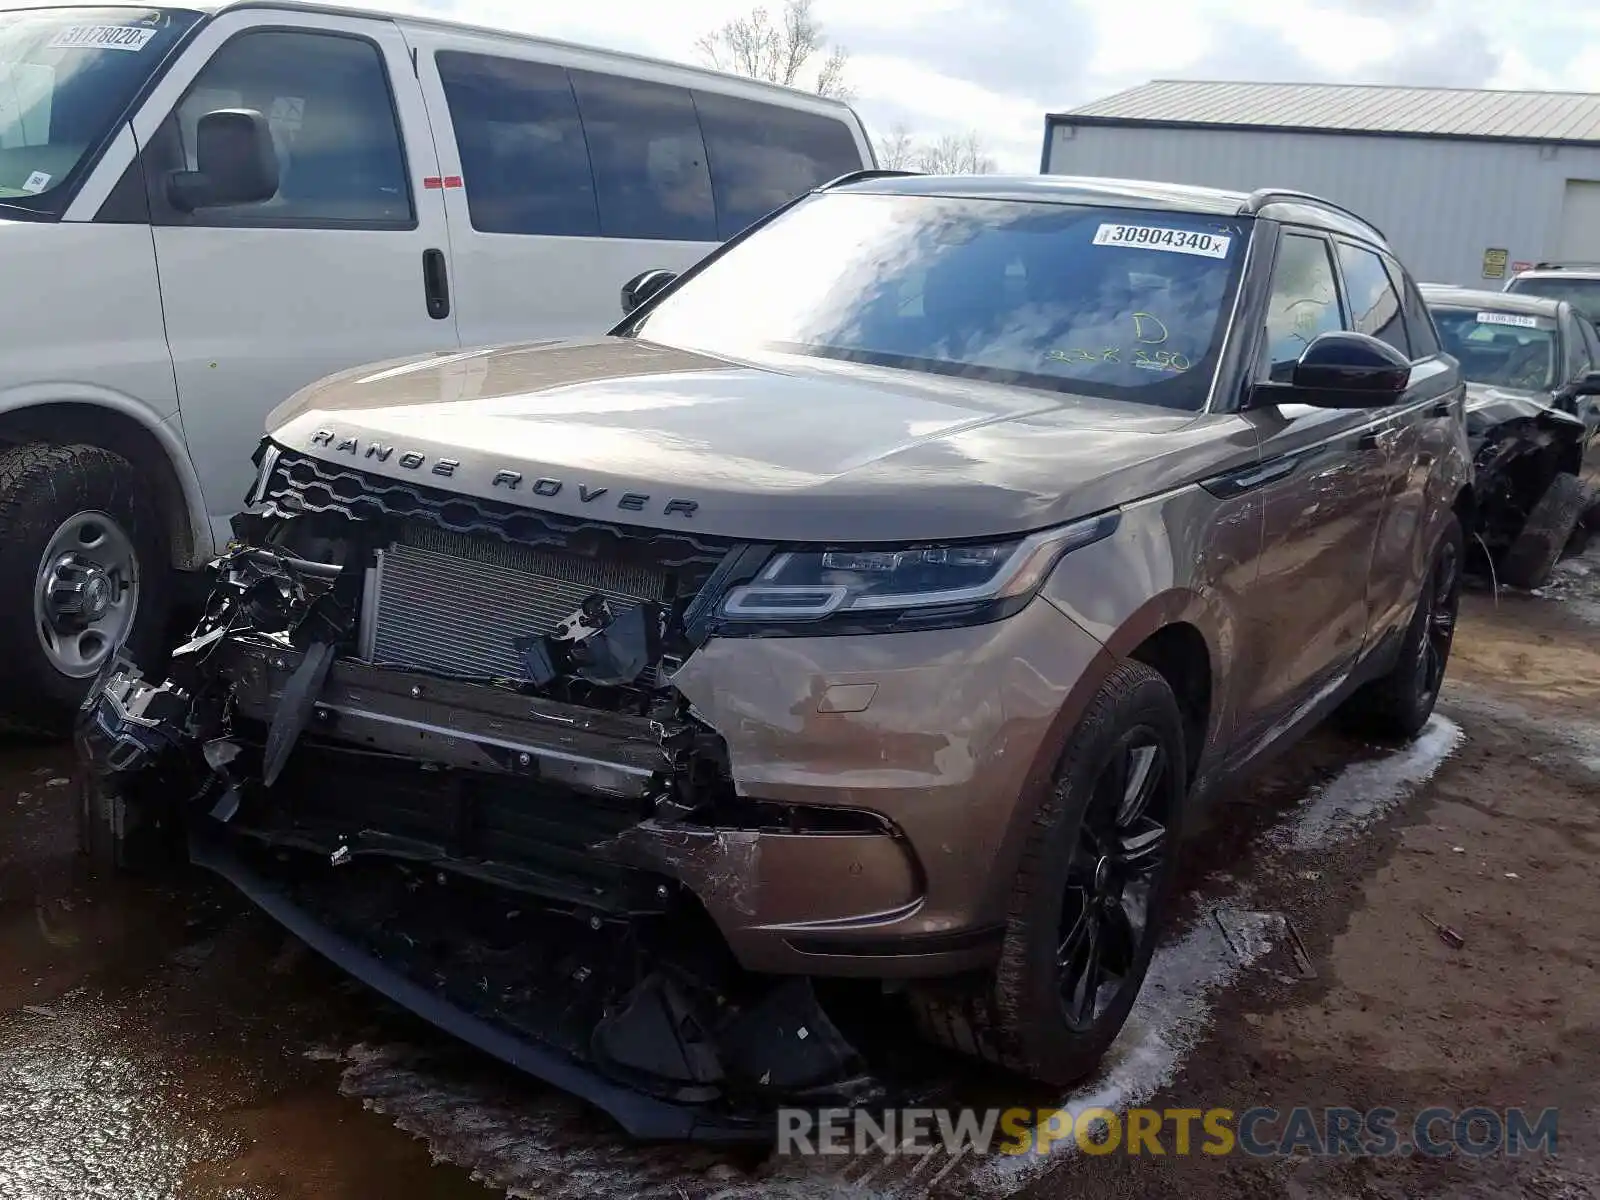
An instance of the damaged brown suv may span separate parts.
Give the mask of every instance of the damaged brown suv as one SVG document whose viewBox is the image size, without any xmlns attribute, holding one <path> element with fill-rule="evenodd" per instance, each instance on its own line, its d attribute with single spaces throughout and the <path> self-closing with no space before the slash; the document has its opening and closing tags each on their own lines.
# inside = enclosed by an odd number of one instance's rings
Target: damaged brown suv
<svg viewBox="0 0 1600 1200">
<path fill-rule="evenodd" d="M 1470 482 L 1460 378 L 1406 274 L 1372 225 L 1318 198 L 1067 178 L 936 178 L 869 171 L 814 191 L 768 217 L 679 278 L 652 272 L 624 288 L 624 322 L 600 340 L 506 346 L 351 370 L 304 390 L 275 412 L 257 458 L 259 476 L 199 627 L 168 664 L 113 663 L 90 694 L 80 725 L 86 843 L 129 867 L 186 858 L 220 873 L 324 954 L 449 1031 L 604 1108 L 641 1136 L 762 1137 L 778 1104 L 862 1103 L 895 1087 L 838 998 L 867 992 L 946 1046 L 1054 1084 L 1091 1073 L 1130 1012 L 1167 911 L 1179 834 L 1197 805 L 1337 708 L 1378 735 L 1413 736 L 1431 714 L 1451 647 Z"/>
</svg>

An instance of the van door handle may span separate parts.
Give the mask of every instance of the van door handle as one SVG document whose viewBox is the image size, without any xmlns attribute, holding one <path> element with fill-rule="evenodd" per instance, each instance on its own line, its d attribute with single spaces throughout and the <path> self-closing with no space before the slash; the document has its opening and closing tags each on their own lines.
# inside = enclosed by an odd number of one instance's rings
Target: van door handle
<svg viewBox="0 0 1600 1200">
<path fill-rule="evenodd" d="M 441 249 L 431 248 L 423 251 L 422 262 L 426 305 L 429 316 L 437 320 L 446 319 L 450 314 L 449 286 L 445 256 Z"/>
</svg>

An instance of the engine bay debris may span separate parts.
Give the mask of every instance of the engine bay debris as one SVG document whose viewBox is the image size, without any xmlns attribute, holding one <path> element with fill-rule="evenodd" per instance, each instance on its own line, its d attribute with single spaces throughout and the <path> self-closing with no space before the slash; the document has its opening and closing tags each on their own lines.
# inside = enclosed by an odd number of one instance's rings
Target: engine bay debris
<svg viewBox="0 0 1600 1200">
<path fill-rule="evenodd" d="M 725 745 L 669 683 L 684 646 L 681 605 L 623 604 L 597 591 L 551 630 L 515 639 L 522 679 L 466 679 L 363 658 L 357 653 L 370 548 L 352 537 L 317 558 L 262 544 L 234 545 L 210 566 L 215 585 L 192 636 L 172 652 L 168 677 L 157 683 L 126 657 L 109 665 L 85 700 L 77 735 L 90 786 L 113 801 L 128 827 L 159 830 L 158 844 L 216 872 L 341 967 L 459 1037 L 602 1107 L 638 1137 L 766 1139 L 781 1104 L 857 1104 L 889 1094 L 808 978 L 744 971 L 708 915 L 707 904 L 745 912 L 749 898 L 727 893 L 727 846 L 741 849 L 745 867 L 758 868 L 758 829 L 794 827 L 800 815 L 741 803 L 732 785 Z M 894 1042 L 880 1030 L 866 1044 Z"/>
</svg>

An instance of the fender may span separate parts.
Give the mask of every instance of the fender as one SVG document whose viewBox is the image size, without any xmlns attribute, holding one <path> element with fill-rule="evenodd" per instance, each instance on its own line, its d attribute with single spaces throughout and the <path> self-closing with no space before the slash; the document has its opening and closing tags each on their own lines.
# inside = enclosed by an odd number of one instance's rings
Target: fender
<svg viewBox="0 0 1600 1200">
<path fill-rule="evenodd" d="M 118 391 L 91 384 L 74 382 L 47 382 L 26 384 L 0 391 L 0 420 L 57 405 L 79 405 L 112 411 L 131 420 L 152 436 L 163 451 L 182 495 L 188 550 L 187 555 L 175 548 L 173 566 L 181 570 L 193 570 L 214 557 L 215 544 L 200 483 L 183 437 L 178 411 L 163 418 L 147 404 Z M 95 441 L 91 435 L 82 440 Z"/>
</svg>

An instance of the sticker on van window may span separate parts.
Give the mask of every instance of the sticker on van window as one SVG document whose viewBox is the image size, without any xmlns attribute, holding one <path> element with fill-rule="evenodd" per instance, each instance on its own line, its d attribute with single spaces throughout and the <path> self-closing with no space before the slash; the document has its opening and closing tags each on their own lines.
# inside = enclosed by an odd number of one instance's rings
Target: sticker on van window
<svg viewBox="0 0 1600 1200">
<path fill-rule="evenodd" d="M 24 192 L 32 194 L 41 193 L 47 189 L 53 176 L 47 173 L 39 171 L 33 171 L 21 186 Z"/>
<path fill-rule="evenodd" d="M 48 44 L 48 48 L 82 48 L 139 51 L 154 37 L 157 31 L 152 28 L 121 25 L 76 25 L 62 29 Z"/>
<path fill-rule="evenodd" d="M 1107 223 L 1099 226 L 1093 239 L 1093 244 L 1103 246 L 1130 246 L 1182 253 L 1221 259 L 1227 256 L 1231 243 L 1231 236 L 1164 227 Z"/>
<path fill-rule="evenodd" d="M 1523 328 L 1539 328 L 1538 318 L 1529 315 L 1519 314 L 1487 312 L 1480 312 L 1475 315 L 1477 323 L 1513 326 Z"/>
</svg>

